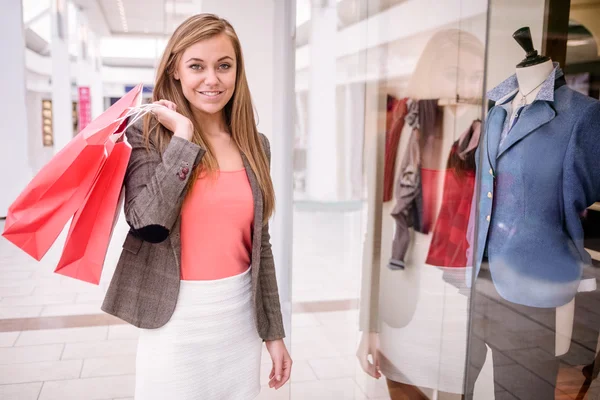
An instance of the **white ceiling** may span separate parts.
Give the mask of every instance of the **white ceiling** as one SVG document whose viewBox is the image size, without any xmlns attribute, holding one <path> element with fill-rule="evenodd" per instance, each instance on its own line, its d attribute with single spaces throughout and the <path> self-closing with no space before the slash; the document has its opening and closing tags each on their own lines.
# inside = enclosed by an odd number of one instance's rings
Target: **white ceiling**
<svg viewBox="0 0 600 400">
<path fill-rule="evenodd" d="M 190 16 L 201 12 L 201 0 L 173 0 L 169 1 L 161 0 L 96 0 L 107 24 L 111 34 L 154 35 L 168 35 L 186 18 Z"/>
<path fill-rule="evenodd" d="M 187 17 L 201 12 L 201 0 L 72 0 L 85 13 L 91 28 L 95 32 L 101 37 L 126 34 L 136 36 L 144 35 L 159 36 L 168 35 Z"/>
<path fill-rule="evenodd" d="M 77 55 L 77 22 L 75 15 L 79 16 L 98 40 L 104 64 L 114 66 L 153 66 L 163 49 L 166 39 L 181 22 L 190 16 L 201 12 L 201 0 L 70 0 L 68 9 L 70 50 L 73 57 Z M 45 56 L 49 55 L 51 35 L 51 0 L 23 0 L 23 19 L 25 24 L 27 47 L 37 53 Z"/>
<path fill-rule="evenodd" d="M 103 64 L 113 66 L 153 66 L 162 51 L 166 40 L 179 24 L 189 17 L 202 12 L 202 0 L 68 0 L 82 14 L 89 29 L 99 39 Z M 27 46 L 39 54 L 48 55 L 51 32 L 50 12 L 51 0 L 22 0 L 24 5 L 24 22 L 35 20 L 34 25 L 28 35 Z M 338 12 L 338 30 L 368 17 L 364 8 L 365 0 L 336 0 Z M 311 0 L 296 0 L 297 47 L 308 43 L 310 30 Z M 386 8 L 405 0 L 380 0 L 381 4 Z M 70 34 L 71 38 L 75 37 L 76 33 L 74 29 Z M 75 49 L 77 40 L 73 40 Z"/>
</svg>

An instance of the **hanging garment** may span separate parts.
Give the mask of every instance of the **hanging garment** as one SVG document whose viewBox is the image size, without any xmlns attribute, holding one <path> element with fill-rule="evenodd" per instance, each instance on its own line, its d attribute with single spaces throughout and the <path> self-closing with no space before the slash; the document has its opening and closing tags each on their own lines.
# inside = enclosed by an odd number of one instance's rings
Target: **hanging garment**
<svg viewBox="0 0 600 400">
<path fill-rule="evenodd" d="M 422 220 L 421 228 L 419 232 L 427 234 L 432 230 L 435 222 L 436 214 L 436 207 L 439 197 L 439 182 L 444 172 L 438 168 L 441 167 L 443 152 L 443 133 L 442 129 L 443 115 L 443 109 L 438 106 L 438 100 L 419 100 L 418 112 L 418 116 L 420 135 L 419 140 L 420 162 L 422 194 L 423 201 Z"/>
<path fill-rule="evenodd" d="M 516 76 L 512 76 L 487 95 L 497 103 L 488 114 L 485 133 L 478 151 L 482 152 L 477 170 L 478 188 L 478 218 L 475 222 L 477 235 L 475 254 L 476 274 L 487 253 L 491 275 L 495 286 L 502 298 L 511 302 L 531 307 L 555 308 L 571 302 L 578 289 L 583 267 L 591 264 L 591 257 L 583 247 L 583 231 L 580 218 L 580 213 L 600 198 L 600 171 L 597 167 L 600 156 L 600 102 L 576 92 L 566 86 L 561 70 L 556 66 L 532 104 L 520 108 L 504 136 L 503 132 L 511 102 L 519 90 Z"/>
<path fill-rule="evenodd" d="M 467 267 L 467 231 L 475 181 L 475 153 L 479 139 L 482 122 L 478 120 L 473 122 L 469 128 L 453 145 L 448 159 L 443 192 L 442 203 L 435 227 L 426 263 L 432 265 L 442 267 Z"/>
<path fill-rule="evenodd" d="M 386 132 L 385 155 L 384 178 L 384 188 L 383 201 L 386 202 L 392 200 L 393 190 L 393 183 L 398 147 L 402 131 L 405 121 L 405 117 L 408 112 L 408 108 L 407 104 L 409 100 L 406 98 L 399 100 L 388 94 L 387 99 Z"/>
<path fill-rule="evenodd" d="M 391 215 L 395 220 L 396 224 L 395 234 L 392 244 L 392 255 L 388 266 L 393 269 L 400 269 L 404 268 L 404 257 L 410 241 L 409 227 L 413 227 L 417 231 L 421 230 L 422 202 L 423 202 L 420 178 L 420 158 L 419 141 L 420 133 L 418 129 L 414 128 L 412 133 L 404 156 L 402 160 L 401 173 L 396 185 L 396 204 L 392 210 Z"/>
</svg>

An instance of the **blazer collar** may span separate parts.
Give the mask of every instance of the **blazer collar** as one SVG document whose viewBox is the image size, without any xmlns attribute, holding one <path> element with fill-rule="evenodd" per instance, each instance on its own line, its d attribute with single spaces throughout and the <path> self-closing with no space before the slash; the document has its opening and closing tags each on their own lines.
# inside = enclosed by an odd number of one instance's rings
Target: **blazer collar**
<svg viewBox="0 0 600 400">
<path fill-rule="evenodd" d="M 514 74 L 487 93 L 487 97 L 498 105 L 505 104 L 513 99 L 519 90 L 518 82 L 516 74 Z M 555 83 L 556 80 L 564 75 L 557 62 L 553 62 L 554 69 L 542 84 L 540 89 L 534 101 L 554 101 Z"/>
<path fill-rule="evenodd" d="M 490 149 L 489 154 L 496 154 L 491 161 L 495 163 L 495 159 L 501 156 L 514 145 L 531 133 L 540 127 L 551 121 L 556 115 L 556 111 L 554 107 L 555 93 L 558 88 L 567 84 L 563 73 L 556 62 L 555 67 L 553 71 L 550 75 L 544 82 L 541 89 L 533 103 L 524 107 L 520 112 L 521 115 L 500 147 L 495 140 L 489 140 L 487 145 L 495 146 L 495 149 Z M 515 74 L 497 87 L 493 89 L 488 94 L 491 100 L 497 97 L 498 101 L 494 108 L 503 109 L 507 106 L 508 102 L 514 98 L 518 90 L 518 86 Z M 505 118 L 509 118 L 505 112 Z"/>
</svg>

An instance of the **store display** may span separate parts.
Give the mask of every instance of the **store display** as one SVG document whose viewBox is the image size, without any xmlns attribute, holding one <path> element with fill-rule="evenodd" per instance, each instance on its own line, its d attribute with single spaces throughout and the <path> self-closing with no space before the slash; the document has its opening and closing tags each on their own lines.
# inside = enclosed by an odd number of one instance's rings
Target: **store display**
<svg viewBox="0 0 600 400">
<path fill-rule="evenodd" d="M 475 267 L 477 291 L 473 303 L 473 328 L 470 343 L 470 375 L 467 381 L 468 399 L 473 398 L 474 384 L 485 360 L 488 346 L 492 351 L 495 390 L 519 391 L 519 399 L 554 399 L 560 366 L 576 354 L 587 363 L 593 361 L 593 351 L 578 351 L 572 344 L 571 339 L 580 335 L 573 327 L 576 292 L 586 290 L 581 284 L 583 268 L 591 265 L 591 259 L 583 245 L 583 231 L 580 215 L 600 197 L 600 172 L 596 167 L 600 154 L 600 102 L 568 88 L 560 65 L 534 51 L 529 28 L 521 28 L 513 36 L 526 52 L 526 59 L 517 65 L 516 73 L 488 92 L 488 98 L 496 102 L 488 114 L 482 141 L 477 153 L 478 211 Z M 498 360 L 516 355 L 516 349 L 525 355 L 528 367 L 535 373 L 526 378 L 527 392 L 507 382 L 524 369 L 519 363 L 500 364 Z M 544 330 L 531 331 L 532 322 L 544 314 Z M 511 349 L 496 346 L 499 335 L 518 346 Z M 544 353 L 543 359 L 531 353 L 541 347 Z M 498 324 L 498 318 L 509 320 L 510 324 Z M 598 327 L 595 323 L 594 336 L 598 336 Z"/>
<path fill-rule="evenodd" d="M 558 307 L 572 300 L 577 290 L 583 267 L 592 261 L 583 247 L 583 232 L 579 215 L 600 197 L 600 171 L 593 167 L 600 158 L 600 102 L 580 94 L 566 86 L 564 76 L 558 65 L 546 60 L 540 63 L 517 68 L 517 72 L 488 93 L 488 97 L 497 103 L 489 112 L 482 146 L 479 151 L 483 152 L 478 169 L 478 178 L 480 182 L 476 262 L 477 269 L 485 258 L 489 259 L 491 275 L 498 291 L 506 300 L 531 307 Z M 527 103 L 521 106 L 524 97 Z"/>
<path fill-rule="evenodd" d="M 358 353 L 360 362 L 370 354 L 379 361 L 381 374 L 388 380 L 390 397 L 401 399 L 421 393 L 462 394 L 464 387 L 464 365 L 466 360 L 469 298 L 465 294 L 465 268 L 451 268 L 448 277 L 444 270 L 426 262 L 443 203 L 442 198 L 449 156 L 457 141 L 462 144 L 474 120 L 481 117 L 482 76 L 484 55 L 484 45 L 474 33 L 456 29 L 443 29 L 431 34 L 422 44 L 415 67 L 408 80 L 397 89 L 388 91 L 398 98 L 409 98 L 409 105 L 399 143 L 396 164 L 394 201 L 378 203 L 376 196 L 369 192 L 369 221 L 365 246 L 364 274 L 372 278 L 366 307 L 361 304 L 361 327 L 364 331 Z M 382 158 L 384 146 L 379 145 L 380 153 L 371 152 L 365 157 L 369 162 L 369 178 L 376 181 L 375 190 L 384 190 L 373 172 Z M 473 142 L 469 140 L 466 145 L 473 159 Z"/>
</svg>

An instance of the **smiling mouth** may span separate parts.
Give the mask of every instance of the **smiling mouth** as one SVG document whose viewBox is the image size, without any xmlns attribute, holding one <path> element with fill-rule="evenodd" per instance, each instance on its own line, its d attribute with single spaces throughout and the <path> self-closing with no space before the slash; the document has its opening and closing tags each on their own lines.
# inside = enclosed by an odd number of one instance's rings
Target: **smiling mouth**
<svg viewBox="0 0 600 400">
<path fill-rule="evenodd" d="M 197 93 L 199 93 L 205 96 L 210 97 L 216 97 L 225 92 L 223 91 L 197 91 Z"/>
</svg>

